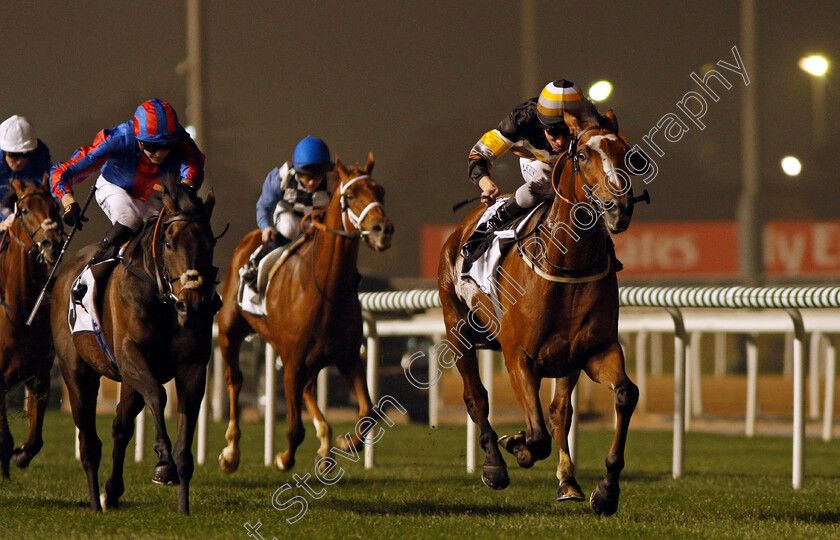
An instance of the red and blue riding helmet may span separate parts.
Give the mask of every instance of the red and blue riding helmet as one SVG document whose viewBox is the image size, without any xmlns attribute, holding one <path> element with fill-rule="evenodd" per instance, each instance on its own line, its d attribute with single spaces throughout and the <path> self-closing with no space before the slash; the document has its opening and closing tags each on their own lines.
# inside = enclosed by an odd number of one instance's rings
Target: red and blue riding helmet
<svg viewBox="0 0 840 540">
<path fill-rule="evenodd" d="M 168 143 L 182 138 L 185 132 L 178 120 L 177 114 L 174 109 L 168 102 L 158 99 L 152 99 L 143 103 L 136 109 L 133 121 L 133 128 L 136 138 L 140 141 L 154 143 Z"/>
</svg>

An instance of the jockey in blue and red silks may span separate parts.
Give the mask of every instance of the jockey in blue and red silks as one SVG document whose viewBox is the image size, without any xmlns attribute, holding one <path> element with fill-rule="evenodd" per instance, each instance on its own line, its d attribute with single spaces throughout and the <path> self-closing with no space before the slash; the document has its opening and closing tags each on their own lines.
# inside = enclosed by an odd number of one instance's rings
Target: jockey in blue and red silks
<svg viewBox="0 0 840 540">
<path fill-rule="evenodd" d="M 112 224 L 88 265 L 103 260 L 141 228 L 145 220 L 159 213 L 159 202 L 165 180 L 170 177 L 180 177 L 180 181 L 194 189 L 200 188 L 204 178 L 204 156 L 190 136 L 179 123 L 176 112 L 168 102 L 153 98 L 140 105 L 132 119 L 113 128 L 99 131 L 92 145 L 78 148 L 69 160 L 52 167 L 50 181 L 53 196 L 60 199 L 64 209 L 64 221 L 69 227 L 86 220 L 81 214 L 81 208 L 73 196 L 72 187 L 101 167 L 101 174 L 95 185 L 97 202 L 110 220 Z"/>
</svg>

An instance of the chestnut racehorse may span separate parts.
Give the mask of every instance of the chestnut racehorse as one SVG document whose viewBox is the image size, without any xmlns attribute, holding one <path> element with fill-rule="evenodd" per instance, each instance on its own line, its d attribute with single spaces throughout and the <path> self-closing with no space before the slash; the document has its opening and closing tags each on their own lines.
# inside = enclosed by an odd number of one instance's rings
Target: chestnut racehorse
<svg viewBox="0 0 840 540">
<path fill-rule="evenodd" d="M 3 248 L 0 254 L 0 377 L 0 470 L 3 478 L 9 478 L 10 459 L 19 467 L 26 467 L 43 446 L 42 435 L 43 418 L 47 406 L 53 353 L 47 309 L 40 310 L 28 328 L 26 322 L 62 246 L 63 233 L 60 225 L 59 204 L 38 181 L 13 179 L 11 183 L 16 199 L 14 221 L 8 230 L 0 235 Z M 7 420 L 5 391 L 23 382 L 30 393 L 28 410 L 29 434 L 25 443 L 15 449 Z"/>
<path fill-rule="evenodd" d="M 226 277 L 223 295 L 224 305 L 218 316 L 219 344 L 226 366 L 226 376 L 230 401 L 230 417 L 226 437 L 228 444 L 220 455 L 220 467 L 229 474 L 238 468 L 240 458 L 239 397 L 242 381 L 239 359 L 241 343 L 246 336 L 255 332 L 274 347 L 282 360 L 288 423 L 288 448 L 275 456 L 274 464 L 285 471 L 294 465 L 296 449 L 304 439 L 305 430 L 301 421 L 301 399 L 305 403 L 314 420 L 320 444 L 318 457 L 331 456 L 332 430 L 317 405 L 315 391 L 317 375 L 326 366 L 334 363 L 348 382 L 359 404 L 359 417 L 371 416 L 372 406 L 359 353 L 363 338 L 361 306 L 358 297 L 357 257 L 361 237 L 374 251 L 384 251 L 390 247 L 393 228 L 382 207 L 384 189 L 370 178 L 374 161 L 371 153 L 364 167 L 355 166 L 349 169 L 336 159 L 337 185 L 323 216 L 323 222 L 274 274 L 265 291 L 267 316 L 261 317 L 242 311 L 236 301 L 239 282 L 238 271 L 261 242 L 260 230 L 250 231 L 235 249 Z M 355 434 L 350 444 L 357 449 L 361 447 L 362 441 Z M 350 450 L 343 438 L 336 443 L 345 450 Z"/>
<path fill-rule="evenodd" d="M 486 295 L 474 293 L 468 307 L 457 292 L 472 281 L 459 283 L 462 260 L 459 251 L 483 212 L 475 209 L 449 238 L 442 251 L 439 272 L 439 289 L 447 335 L 446 346 L 451 347 L 464 385 L 464 398 L 470 418 L 480 427 L 480 443 L 486 454 L 482 477 L 484 484 L 496 489 L 506 488 L 510 481 L 506 464 L 499 450 L 500 445 L 515 456 L 520 467 L 528 467 L 550 455 L 552 434 L 559 449 L 557 500 L 584 500 L 569 453 L 567 437 L 572 415 L 570 396 L 582 369 L 592 380 L 609 385 L 615 391 L 616 433 L 606 461 L 607 473 L 592 493 L 589 501 L 595 513 L 612 514 L 618 509 L 619 475 L 624 466 L 624 447 L 630 418 L 637 402 L 638 389 L 626 376 L 624 357 L 617 334 L 619 300 L 616 276 L 609 252 L 608 233 L 620 233 L 628 227 L 634 203 L 624 161 L 629 146 L 619 134 L 616 117 L 611 111 L 588 122 L 564 115 L 572 136 L 571 145 L 554 169 L 555 198 L 541 219 L 538 228 L 518 239 L 517 246 L 502 257 L 498 280 L 498 303 L 490 301 Z M 527 431 L 499 439 L 488 420 L 487 392 L 480 379 L 474 345 L 488 340 L 501 348 L 515 395 L 525 415 Z M 556 390 L 549 410 L 550 434 L 546 427 L 538 394 L 542 378 L 557 378 Z"/>
<path fill-rule="evenodd" d="M 58 275 L 51 308 L 52 329 L 62 374 L 68 390 L 73 417 L 78 430 L 81 461 L 87 475 L 91 511 L 117 507 L 124 488 L 122 473 L 126 448 L 134 432 L 134 419 L 147 405 L 153 417 L 156 431 L 154 447 L 158 457 L 153 477 L 154 483 L 178 485 L 178 504 L 180 512 L 189 513 L 189 485 L 194 466 L 191 448 L 200 405 L 205 390 L 206 368 L 212 349 L 213 302 L 216 270 L 212 264 L 215 241 L 209 222 L 215 201 L 212 191 L 203 202 L 191 188 L 170 181 L 165 187 L 162 212 L 128 243 L 121 263 L 116 266 L 102 289 L 97 305 L 103 335 L 113 354 L 114 362 L 108 359 L 93 333 L 71 334 L 68 324 L 68 300 L 72 283 L 90 258 L 95 246 L 88 246 L 69 259 Z M 121 382 L 120 397 L 113 426 L 113 469 L 100 502 L 98 474 L 102 444 L 96 433 L 95 418 L 98 387 L 102 376 Z M 175 378 L 178 409 L 178 433 L 174 452 L 164 422 L 164 409 L 167 398 L 162 385 Z"/>
</svg>

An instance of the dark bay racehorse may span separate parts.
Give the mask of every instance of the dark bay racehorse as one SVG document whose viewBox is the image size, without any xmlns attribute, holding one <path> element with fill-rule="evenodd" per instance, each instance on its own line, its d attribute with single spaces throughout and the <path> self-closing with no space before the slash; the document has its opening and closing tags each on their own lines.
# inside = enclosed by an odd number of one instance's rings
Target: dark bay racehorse
<svg viewBox="0 0 840 540">
<path fill-rule="evenodd" d="M 608 233 L 620 233 L 629 226 L 634 201 L 624 162 L 629 146 L 619 134 L 616 116 L 610 111 L 603 117 L 597 116 L 593 122 L 580 122 L 567 114 L 565 120 L 574 140 L 554 170 L 555 198 L 534 233 L 523 239 L 503 257 L 499 274 L 498 313 L 485 294 L 474 294 L 469 306 L 459 297 L 461 257 L 458 253 L 483 211 L 473 211 L 450 237 L 442 250 L 439 272 L 439 288 L 448 340 L 463 380 L 465 401 L 470 418 L 480 427 L 480 443 L 486 454 L 482 477 L 484 484 L 496 489 L 506 488 L 510 481 L 506 465 L 499 449 L 500 444 L 515 456 L 520 467 L 528 467 L 550 455 L 552 435 L 559 451 L 557 500 L 584 500 L 568 450 L 567 436 L 572 416 L 570 397 L 582 369 L 594 381 L 607 384 L 614 391 L 617 419 L 615 436 L 606 461 L 607 473 L 592 493 L 589 501 L 595 513 L 612 514 L 618 509 L 619 475 L 624 466 L 624 448 L 629 422 L 638 398 L 638 389 L 626 376 L 624 358 L 617 334 L 619 303 L 616 275 L 608 251 Z M 526 432 L 499 439 L 488 420 L 487 392 L 480 379 L 474 344 L 487 340 L 487 334 L 494 338 L 503 353 L 511 384 L 526 418 Z M 546 428 L 538 393 L 542 378 L 558 378 L 556 389 L 549 411 L 550 433 Z"/>
<path fill-rule="evenodd" d="M 5 232 L 0 234 L 0 305 L 0 403 L 0 470 L 3 478 L 9 478 L 10 459 L 19 467 L 26 467 L 43 446 L 42 435 L 43 418 L 47 405 L 50 382 L 50 371 L 54 357 L 47 310 L 42 308 L 27 328 L 26 322 L 62 246 L 62 233 L 58 202 L 37 181 L 13 179 L 11 183 L 16 200 L 13 225 Z M 29 422 L 29 434 L 25 443 L 15 449 L 7 420 L 6 390 L 23 382 L 30 393 L 28 410 Z"/>
<path fill-rule="evenodd" d="M 370 178 L 374 163 L 371 153 L 364 167 L 347 168 L 337 159 L 338 183 L 324 214 L 323 223 L 279 269 L 269 283 L 266 293 L 267 317 L 258 317 L 242 311 L 236 302 L 239 280 L 238 271 L 261 242 L 260 230 L 254 230 L 245 237 L 235 249 L 225 282 L 223 295 L 224 303 L 218 319 L 219 343 L 226 366 L 226 375 L 230 401 L 230 418 L 226 436 L 228 443 L 220 457 L 220 467 L 226 472 L 234 472 L 238 467 L 240 458 L 239 395 L 242 383 L 239 356 L 242 340 L 255 331 L 274 347 L 283 362 L 284 379 L 288 424 L 288 449 L 274 458 L 275 466 L 285 470 L 294 466 L 296 449 L 303 440 L 305 432 L 301 419 L 301 399 L 305 403 L 314 420 L 320 444 L 318 456 L 331 456 L 332 432 L 316 402 L 315 391 L 317 375 L 326 366 L 334 363 L 348 382 L 359 403 L 359 417 L 370 416 L 372 408 L 360 355 L 363 336 L 361 308 L 357 290 L 358 281 L 357 262 L 360 237 L 376 252 L 390 248 L 393 227 L 382 208 L 384 189 Z M 355 434 L 350 444 L 357 449 L 361 447 L 362 441 Z M 337 439 L 338 446 L 349 451 L 344 439 Z"/>
<path fill-rule="evenodd" d="M 152 481 L 161 484 L 178 484 L 179 511 L 189 514 L 189 485 L 194 465 L 191 449 L 200 403 L 204 394 L 207 363 L 211 354 L 215 269 L 212 264 L 215 241 L 209 221 L 216 200 L 211 192 L 203 202 L 191 189 L 173 182 L 166 185 L 161 214 L 132 239 L 125 249 L 123 263 L 116 266 L 102 291 L 98 307 L 103 333 L 116 361 L 109 361 L 92 333 L 71 335 L 68 325 L 68 298 L 72 283 L 91 256 L 95 246 L 88 246 L 66 262 L 57 279 L 51 310 L 52 331 L 63 377 L 68 389 L 72 412 L 79 434 L 81 460 L 88 479 L 91 511 L 117 507 L 124 488 L 122 474 L 126 447 L 134 432 L 134 418 L 148 405 L 154 419 L 156 434 L 154 447 L 158 457 Z M 102 446 L 95 429 L 95 410 L 101 375 L 121 382 L 120 397 L 113 426 L 113 469 L 100 502 L 98 474 Z M 175 378 L 178 407 L 178 433 L 174 452 L 164 424 L 165 391 L 162 385 Z"/>
</svg>

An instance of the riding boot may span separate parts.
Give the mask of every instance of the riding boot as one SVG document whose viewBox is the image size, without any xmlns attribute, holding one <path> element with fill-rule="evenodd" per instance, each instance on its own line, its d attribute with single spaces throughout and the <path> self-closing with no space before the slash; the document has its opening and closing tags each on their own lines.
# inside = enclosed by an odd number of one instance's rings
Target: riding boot
<svg viewBox="0 0 840 540">
<path fill-rule="evenodd" d="M 129 227 L 125 226 L 116 221 L 100 243 L 96 251 L 88 263 L 88 267 L 116 256 L 118 249 L 133 236 L 133 230 Z"/>
<path fill-rule="evenodd" d="M 510 196 L 507 200 L 487 221 L 476 226 L 474 231 L 462 248 L 462 254 L 465 258 L 465 262 L 471 263 L 486 250 L 479 247 L 486 244 L 484 241 L 494 232 L 514 219 L 526 213 L 528 209 L 520 206 L 517 203 L 514 196 Z"/>
<path fill-rule="evenodd" d="M 246 268 L 242 276 L 242 280 L 253 289 L 256 290 L 258 275 L 259 263 L 267 254 L 280 247 L 288 243 L 288 239 L 280 233 L 276 233 L 274 240 L 265 242 L 254 251 L 246 264 Z"/>
<path fill-rule="evenodd" d="M 133 230 L 129 227 L 123 225 L 116 221 L 106 234 L 92 257 L 87 264 L 87 267 L 91 267 L 115 256 L 118 249 L 133 236 Z M 72 290 L 72 295 L 73 299 L 79 301 L 82 299 L 87 291 L 87 286 L 83 283 L 78 287 Z"/>
</svg>

